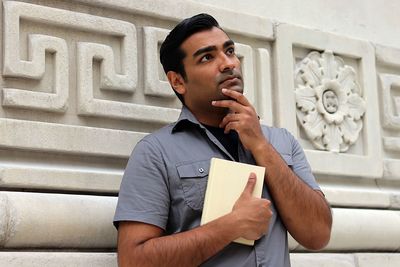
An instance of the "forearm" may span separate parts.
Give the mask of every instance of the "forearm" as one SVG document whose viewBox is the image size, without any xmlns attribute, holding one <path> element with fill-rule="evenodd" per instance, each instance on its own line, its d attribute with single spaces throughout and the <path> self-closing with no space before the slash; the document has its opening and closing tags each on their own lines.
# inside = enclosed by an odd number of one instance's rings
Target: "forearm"
<svg viewBox="0 0 400 267">
<path fill-rule="evenodd" d="M 209 223 L 191 230 L 175 234 L 152 238 L 140 244 L 136 244 L 135 249 L 123 253 L 126 259 L 120 259 L 120 266 L 141 266 L 145 267 L 156 266 L 171 266 L 175 267 L 184 266 L 197 266 L 221 250 L 232 241 L 239 237 L 239 235 L 233 222 L 235 215 L 231 213 Z M 128 249 L 129 246 L 122 246 Z"/>
<path fill-rule="evenodd" d="M 253 154 L 258 165 L 266 167 L 265 183 L 266 183 L 283 222 L 290 233 L 301 245 L 311 249 L 321 249 L 329 242 L 332 220 L 330 209 L 328 204 L 322 194 L 314 190 L 305 183 L 289 168 L 285 162 L 269 143 L 266 142 L 257 147 Z"/>
<path fill-rule="evenodd" d="M 329 206 L 319 192 L 315 191 L 307 185 L 293 173 L 280 156 L 268 142 L 263 134 L 257 115 L 254 108 L 244 95 L 234 90 L 222 90 L 222 93 L 232 99 L 229 100 L 213 101 L 213 106 L 227 108 L 231 111 L 224 117 L 218 127 L 224 128 L 226 133 L 232 130 L 236 131 L 244 148 L 250 150 L 256 161 L 257 165 L 266 167 L 266 171 L 265 182 L 269 190 L 283 222 L 291 234 L 299 243 L 308 248 L 315 249 L 319 249 L 326 245 L 330 237 L 331 219 L 331 215 Z"/>
</svg>

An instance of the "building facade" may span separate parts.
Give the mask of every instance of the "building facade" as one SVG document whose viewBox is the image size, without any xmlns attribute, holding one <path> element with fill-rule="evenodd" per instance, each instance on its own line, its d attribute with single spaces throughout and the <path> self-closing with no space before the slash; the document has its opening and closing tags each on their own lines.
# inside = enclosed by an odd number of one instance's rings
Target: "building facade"
<svg viewBox="0 0 400 267">
<path fill-rule="evenodd" d="M 288 129 L 301 142 L 315 175 L 333 209 L 333 228 L 331 241 L 325 249 L 317 253 L 306 250 L 290 238 L 292 266 L 357 267 L 400 266 L 400 45 L 399 18 L 395 13 L 400 7 L 396 1 L 341 1 L 330 2 L 319 0 L 297 1 L 199 1 L 168 0 L 138 1 L 111 0 L 3 1 L 0 8 L 2 36 L 1 42 L 0 169 L 0 266 L 117 266 L 115 249 L 117 233 L 112 224 L 119 186 L 127 160 L 136 143 L 145 135 L 175 120 L 179 114 L 180 104 L 169 86 L 159 61 L 159 46 L 171 28 L 182 19 L 201 12 L 212 13 L 236 43 L 237 53 L 242 63 L 246 96 L 254 105 L 262 121 L 267 124 Z"/>
</svg>

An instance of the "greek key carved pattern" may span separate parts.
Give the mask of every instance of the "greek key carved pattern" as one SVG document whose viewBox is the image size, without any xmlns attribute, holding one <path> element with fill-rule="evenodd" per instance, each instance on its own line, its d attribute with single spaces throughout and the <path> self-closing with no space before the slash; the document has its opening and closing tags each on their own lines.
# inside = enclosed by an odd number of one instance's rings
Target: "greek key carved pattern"
<svg viewBox="0 0 400 267">
<path fill-rule="evenodd" d="M 35 79 L 41 79 L 45 72 L 45 51 L 53 53 L 55 58 L 54 74 L 54 93 L 35 92 L 13 88 L 3 88 L 4 95 L 3 102 L 4 106 L 28 108 L 57 112 L 63 112 L 67 109 L 68 93 L 69 86 L 68 83 L 68 75 L 69 71 L 68 64 L 68 52 L 66 42 L 62 39 L 50 36 L 35 34 L 28 35 L 28 50 L 30 61 L 20 60 L 19 31 L 19 25 L 21 16 L 35 16 L 35 13 L 27 8 L 32 5 L 9 2 L 4 2 L 4 62 L 3 75 L 7 77 L 21 77 Z"/>
<path fill-rule="evenodd" d="M 400 88 L 400 76 L 391 74 L 380 74 L 379 76 L 381 81 L 383 100 L 383 126 L 387 128 L 394 129 L 400 129 L 400 97 L 392 96 L 391 92 L 394 86 Z"/>
<path fill-rule="evenodd" d="M 244 94 L 248 99 L 251 103 L 255 104 L 255 90 L 254 73 L 255 71 L 253 65 L 253 54 L 251 46 L 239 43 L 235 43 L 235 45 L 236 53 L 240 60 L 241 60 L 241 64 L 245 91 L 244 89 Z"/>
<path fill-rule="evenodd" d="M 144 37 L 144 57 L 145 65 L 144 63 L 145 73 L 145 87 L 144 91 L 146 95 L 151 95 L 167 97 L 176 97 L 168 81 L 160 80 L 160 78 L 165 72 L 159 73 L 162 68 L 158 57 L 158 46 L 165 38 L 168 34 L 169 30 L 159 28 L 151 27 L 143 27 Z"/>
<path fill-rule="evenodd" d="M 156 121 L 166 123 L 173 121 L 178 115 L 179 111 L 175 109 L 159 107 L 130 103 L 126 103 L 108 100 L 99 99 L 95 99 L 93 95 L 93 59 L 102 59 L 102 64 L 101 71 L 105 73 L 107 72 L 104 66 L 107 61 L 113 61 L 112 56 L 112 52 L 110 48 L 106 46 L 98 44 L 79 42 L 77 46 L 78 62 L 79 67 L 77 79 L 78 91 L 79 114 L 107 117 L 109 118 L 145 120 L 150 121 Z M 120 87 L 116 88 L 117 89 L 125 88 L 123 85 L 130 82 L 122 78 L 118 77 Z"/>
</svg>

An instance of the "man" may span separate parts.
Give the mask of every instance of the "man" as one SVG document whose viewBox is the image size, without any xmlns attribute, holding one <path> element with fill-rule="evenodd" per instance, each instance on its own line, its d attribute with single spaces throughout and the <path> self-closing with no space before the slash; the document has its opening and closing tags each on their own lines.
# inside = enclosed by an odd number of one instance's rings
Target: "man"
<svg viewBox="0 0 400 267">
<path fill-rule="evenodd" d="M 290 265 L 286 230 L 301 244 L 310 249 L 322 249 L 330 239 L 331 221 L 330 209 L 312 174 L 303 152 L 296 140 L 286 130 L 262 126 L 253 107 L 243 95 L 243 83 L 239 60 L 236 55 L 234 43 L 220 27 L 214 18 L 206 14 L 200 14 L 181 22 L 172 30 L 161 46 L 160 59 L 172 87 L 183 104 L 182 112 L 177 122 L 167 126 L 146 137 L 137 144 L 128 163 L 121 186 L 114 223 L 118 229 L 118 258 L 120 266 L 256 266 L 285 267 Z M 200 227 L 200 222 L 209 166 L 212 156 L 266 167 L 266 177 L 249 176 L 247 185 L 230 213 Z M 251 197 L 256 179 L 264 179 L 262 199 Z M 231 242 L 239 237 L 256 240 L 254 247 Z"/>
</svg>

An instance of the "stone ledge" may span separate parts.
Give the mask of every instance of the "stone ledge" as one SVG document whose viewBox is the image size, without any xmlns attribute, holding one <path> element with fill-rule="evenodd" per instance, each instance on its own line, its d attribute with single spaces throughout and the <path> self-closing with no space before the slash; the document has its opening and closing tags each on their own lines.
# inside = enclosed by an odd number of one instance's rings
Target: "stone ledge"
<svg viewBox="0 0 400 267">
<path fill-rule="evenodd" d="M 348 251 L 400 251 L 400 227 L 400 211 L 390 210 L 358 209 L 333 208 L 333 222 L 331 239 L 324 251 L 339 251 L 343 252 Z M 290 237 L 289 240 L 290 249 L 293 251 L 302 251 L 306 250 Z"/>
<path fill-rule="evenodd" d="M 15 248 L 36 248 L 43 249 L 54 248 L 58 249 L 69 248 L 96 249 L 108 249 L 116 247 L 116 242 L 117 232 L 112 224 L 112 219 L 114 214 L 117 198 L 113 197 L 55 194 L 30 193 L 14 192 L 0 192 L 0 248 L 14 249 Z"/>
<path fill-rule="evenodd" d="M 26 121 L 0 118 L 0 147 L 6 148 L 19 149 L 48 152 L 53 152 L 69 154 L 76 154 L 111 157 L 128 158 L 135 144 L 146 135 L 145 133 L 106 129 L 101 129 L 83 126 L 77 126 L 47 123 L 43 122 Z"/>
<path fill-rule="evenodd" d="M 68 248 L 81 249 L 108 249 L 116 247 L 116 239 L 117 233 L 112 224 L 117 198 L 113 197 L 39 193 L 13 192 L 0 192 L 0 247 L 8 249 L 26 248 L 45 249 L 64 249 Z M 323 251 L 400 251 L 400 211 L 392 210 L 357 209 L 333 208 L 333 227 L 331 241 Z M 305 251 L 294 240 L 290 239 L 290 247 L 292 251 Z"/>
<path fill-rule="evenodd" d="M 334 253 L 330 254 L 326 253 L 308 253 L 303 254 L 299 253 L 291 253 L 290 257 L 292 267 L 376 267 L 380 266 L 389 267 L 396 267 L 400 266 L 400 253 L 366 253 L 344 254 L 338 254 Z"/>
<path fill-rule="evenodd" d="M 57 267 L 68 266 L 84 267 L 88 266 L 105 267 L 117 267 L 117 257 L 116 253 L 93 253 L 71 252 L 0 252 L 0 266 L 17 267 Z M 290 253 L 291 267 L 375 267 L 379 266 L 390 267 L 396 267 L 400 266 L 400 254 L 388 253 L 356 253 L 352 254 L 320 253 Z"/>
<path fill-rule="evenodd" d="M 17 267 L 29 266 L 30 267 L 71 267 L 69 266 L 82 267 L 92 266 L 101 267 L 117 267 L 117 258 L 116 253 L 101 253 L 57 252 L 0 252 L 0 266 Z"/>
<path fill-rule="evenodd" d="M 6 166 L 0 165 L 0 187 L 3 188 L 43 190 L 73 191 L 117 194 L 119 189 L 123 173 L 123 171 L 89 171 L 74 169 L 76 170 L 56 168 L 58 169 L 23 166 Z"/>
<path fill-rule="evenodd" d="M 115 1 L 103 0 L 74 0 L 74 2 L 78 2 L 96 6 L 119 10 L 125 12 L 145 14 L 151 16 L 171 19 L 178 21 L 196 14 L 206 12 L 216 17 L 218 21 L 220 21 L 223 28 L 229 32 L 236 33 L 253 37 L 270 40 L 273 39 L 273 25 L 271 20 L 257 16 L 240 13 L 225 9 L 219 8 L 212 6 L 189 1 L 180 0 L 176 1 L 172 0 L 134 1 L 114 0 Z M 180 8 L 164 8 L 167 7 L 172 7 L 177 6 Z"/>
</svg>

